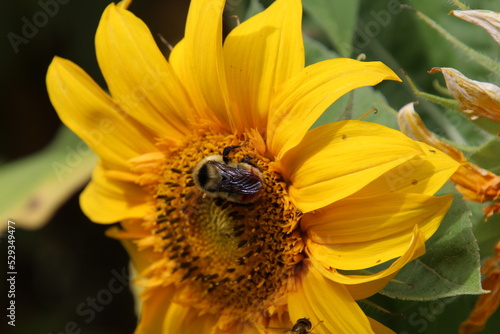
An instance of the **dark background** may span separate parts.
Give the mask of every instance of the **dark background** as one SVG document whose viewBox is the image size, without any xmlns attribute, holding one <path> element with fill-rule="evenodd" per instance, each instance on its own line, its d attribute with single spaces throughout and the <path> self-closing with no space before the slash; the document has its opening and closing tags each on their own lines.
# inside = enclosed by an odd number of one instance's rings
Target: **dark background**
<svg viewBox="0 0 500 334">
<path fill-rule="evenodd" d="M 5 312 L 1 312 L 0 332 L 15 333 L 96 333 L 133 333 L 136 323 L 133 298 L 129 288 L 115 279 L 116 273 L 128 272 L 128 256 L 118 241 L 105 237 L 104 232 L 109 227 L 92 223 L 80 211 L 77 191 L 43 228 L 35 231 L 16 229 L 16 327 L 6 325 Z M 81 67 L 104 88 L 104 82 L 95 57 L 94 36 L 101 14 L 111 0 L 56 0 L 21 0 L 17 1 L 2 1 L 0 9 L 0 27 L 2 34 L 0 60 L 1 87 L 0 94 L 0 144 L 0 162 L 5 163 L 33 154 L 47 145 L 54 137 L 61 124 L 48 98 L 45 85 L 45 76 L 48 66 L 55 55 L 72 60 Z M 129 8 L 147 23 L 154 35 L 160 33 L 173 45 L 182 38 L 189 1 L 185 0 L 165 1 L 137 0 Z M 30 21 L 43 19 L 41 3 L 57 3 L 59 7 L 50 7 L 54 14 L 29 37 L 26 43 L 19 44 L 16 51 L 9 40 L 8 33 L 13 33 L 23 38 L 23 30 L 26 20 Z M 3 311 L 6 306 L 5 270 L 1 269 L 0 291 Z M 0 268 L 4 268 L 6 260 L 2 257 Z M 110 281 L 115 292 L 110 294 Z M 7 247 L 2 245 L 2 255 Z"/>
</svg>

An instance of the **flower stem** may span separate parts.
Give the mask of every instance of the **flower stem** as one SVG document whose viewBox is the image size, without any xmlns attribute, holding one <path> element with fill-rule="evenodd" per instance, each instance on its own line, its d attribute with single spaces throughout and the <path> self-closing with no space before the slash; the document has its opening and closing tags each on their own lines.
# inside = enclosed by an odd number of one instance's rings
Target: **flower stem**
<svg viewBox="0 0 500 334">
<path fill-rule="evenodd" d="M 439 93 L 443 95 L 450 96 L 451 96 L 449 91 L 447 88 L 447 87 L 442 86 L 436 78 L 432 83 L 434 89 Z"/>
<path fill-rule="evenodd" d="M 409 76 L 405 73 L 403 73 L 404 77 L 406 78 L 407 82 L 411 88 L 415 95 L 426 99 L 434 103 L 442 106 L 446 108 L 452 109 L 459 110 L 458 103 L 455 99 L 451 99 L 437 96 L 429 93 L 421 92 L 416 86 Z"/>
<path fill-rule="evenodd" d="M 434 21 L 424 14 L 417 10 L 407 5 L 402 4 L 401 7 L 408 9 L 412 11 L 421 19 L 445 38 L 471 59 L 488 70 L 493 72 L 500 77 L 500 64 L 496 62 L 491 58 L 480 53 L 469 47 L 450 34 L 443 28 Z"/>
<path fill-rule="evenodd" d="M 342 113 L 339 117 L 339 120 L 351 120 L 352 118 L 352 112 L 354 100 L 354 97 L 355 91 L 352 91 L 348 93 L 348 99 L 345 107 Z"/>
<path fill-rule="evenodd" d="M 397 313 L 395 313 L 386 309 L 379 305 L 367 299 L 362 299 L 364 300 L 359 300 L 360 303 L 364 304 L 373 308 L 384 313 L 389 314 L 393 316 L 400 316 L 402 317 L 404 315 Z"/>
<path fill-rule="evenodd" d="M 467 10 L 471 9 L 469 7 L 458 0 L 451 0 L 455 6 L 461 10 Z"/>
</svg>

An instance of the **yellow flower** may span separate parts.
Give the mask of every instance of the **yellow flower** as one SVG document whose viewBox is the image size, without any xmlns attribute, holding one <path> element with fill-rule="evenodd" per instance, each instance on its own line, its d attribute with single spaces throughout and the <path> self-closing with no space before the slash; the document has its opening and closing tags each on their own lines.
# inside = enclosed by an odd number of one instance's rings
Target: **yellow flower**
<svg viewBox="0 0 500 334">
<path fill-rule="evenodd" d="M 123 240 L 138 273 L 137 284 L 143 286 L 141 318 L 136 333 L 265 333 L 271 327 L 291 328 L 298 318 L 309 318 L 317 333 L 357 333 L 384 332 L 389 329 L 366 316 L 355 302 L 379 291 L 404 265 L 424 252 L 424 242 L 436 231 L 451 202 L 451 196 L 432 196 L 458 167 L 453 159 L 390 128 L 359 121 L 344 121 L 309 129 L 324 110 L 340 96 L 357 87 L 374 85 L 383 80 L 400 80 L 389 68 L 378 62 L 360 62 L 350 59 L 327 60 L 304 68 L 304 54 L 301 27 L 302 10 L 300 0 L 280 0 L 234 29 L 222 43 L 223 0 L 204 1 L 194 0 L 191 4 L 184 38 L 173 50 L 168 61 L 163 58 L 145 24 L 121 6 L 109 5 L 103 14 L 96 36 L 97 58 L 111 95 L 106 94 L 84 71 L 69 61 L 56 57 L 48 69 L 47 82 L 50 99 L 65 124 L 86 141 L 101 158 L 92 179 L 80 197 L 82 209 L 93 221 L 106 224 L 121 221 L 121 228 L 112 228 L 108 234 Z M 252 193 L 256 199 L 243 204 L 217 197 L 195 186 L 206 182 L 191 173 L 205 157 L 225 153 L 230 172 L 247 173 L 261 189 Z M 371 275 L 349 275 L 339 271 L 365 269 L 394 260 L 387 268 Z M 235 191 L 239 197 L 246 187 Z"/>
</svg>

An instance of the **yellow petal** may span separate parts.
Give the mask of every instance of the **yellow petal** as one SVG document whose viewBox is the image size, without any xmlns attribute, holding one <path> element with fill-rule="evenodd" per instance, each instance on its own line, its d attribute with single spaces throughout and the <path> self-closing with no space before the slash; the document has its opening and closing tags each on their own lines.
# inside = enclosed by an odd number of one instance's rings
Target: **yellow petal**
<svg viewBox="0 0 500 334">
<path fill-rule="evenodd" d="M 374 85 L 384 80 L 400 80 L 393 71 L 380 62 L 362 62 L 351 59 L 338 58 L 324 61 L 308 66 L 299 73 L 284 83 L 278 90 L 272 102 L 268 121 L 267 138 L 271 153 L 280 158 L 289 150 L 298 144 L 313 124 L 324 111 L 328 107 L 341 96 L 355 88 Z"/>
<path fill-rule="evenodd" d="M 225 0 L 206 1 L 202 0 L 192 0 L 189 8 L 184 39 L 174 48 L 170 57 L 170 63 L 186 88 L 192 98 L 196 111 L 203 120 L 210 120 L 222 129 L 231 130 L 234 126 L 235 121 L 229 106 L 226 79 L 222 51 L 222 16 Z"/>
<path fill-rule="evenodd" d="M 178 43 L 174 47 L 170 54 L 169 61 L 178 78 L 189 93 L 194 108 L 195 120 L 202 123 L 205 122 L 210 126 L 213 127 L 215 123 L 217 128 L 222 129 L 227 128 L 228 124 L 221 123 L 220 119 L 224 119 L 225 115 L 218 115 L 219 110 L 212 112 L 208 106 L 203 95 L 203 93 L 198 87 L 197 79 L 193 73 L 189 62 L 190 58 L 186 54 L 186 47 L 185 38 Z"/>
<path fill-rule="evenodd" d="M 414 139 L 423 142 L 444 152 L 459 162 L 465 162 L 466 160 L 462 153 L 454 147 L 443 142 L 436 138 L 434 134 L 428 130 L 422 120 L 414 109 L 414 103 L 409 103 L 401 108 L 398 113 L 398 124 L 400 128 L 405 134 Z"/>
<path fill-rule="evenodd" d="M 106 236 L 119 240 L 127 252 L 130 258 L 138 277 L 152 264 L 156 261 L 161 259 L 161 253 L 156 253 L 151 249 L 147 249 L 139 250 L 136 243 L 133 240 L 145 238 L 151 235 L 150 232 L 143 229 L 142 224 L 137 224 L 137 220 L 131 220 L 127 221 L 122 221 L 119 228 L 116 224 L 105 231 Z"/>
<path fill-rule="evenodd" d="M 286 80 L 300 71 L 304 66 L 304 51 L 301 26 L 302 10 L 301 2 L 297 0 L 277 0 L 265 10 L 233 29 L 224 42 L 224 53 L 229 92 L 233 106 L 240 118 L 243 126 L 261 129 L 266 127 L 270 102 L 278 87 Z"/>
<path fill-rule="evenodd" d="M 172 333 L 181 333 L 181 329 L 185 326 L 186 323 L 190 323 L 186 319 L 189 311 L 194 312 L 188 307 L 182 306 L 174 302 L 170 304 L 170 305 L 165 315 L 162 329 L 161 333 L 167 334 Z"/>
<path fill-rule="evenodd" d="M 311 262 L 322 275 L 335 282 L 346 285 L 352 295 L 356 299 L 364 299 L 376 293 L 386 285 L 398 272 L 401 268 L 409 262 L 425 253 L 425 238 L 418 228 L 418 226 L 415 226 L 412 239 L 408 246 L 407 250 L 400 258 L 395 261 L 386 269 L 371 275 L 345 275 L 340 273 L 334 269 L 330 270 L 325 268 L 331 268 L 328 264 L 328 259 L 324 262 L 316 258 L 307 250 L 310 255 Z"/>
<path fill-rule="evenodd" d="M 322 334 L 331 333 L 372 333 L 370 325 L 366 316 L 353 299 L 345 287 L 330 280 L 325 277 L 306 259 L 302 268 L 303 272 L 297 283 L 297 287 L 294 291 L 289 293 L 288 303 L 290 316 L 291 319 L 308 318 L 314 326 L 320 321 L 324 321 L 314 329 L 314 333 Z"/>
<path fill-rule="evenodd" d="M 188 320 L 183 322 L 183 328 L 178 332 L 165 332 L 165 334 L 178 333 L 178 334 L 205 333 L 209 333 L 207 334 L 213 333 L 213 329 L 217 321 L 216 316 L 209 314 L 207 314 L 200 316 L 195 313 L 191 309 L 192 313 L 192 318 Z"/>
<path fill-rule="evenodd" d="M 372 281 L 356 284 L 349 285 L 345 285 L 345 286 L 351 295 L 355 300 L 362 300 L 370 297 L 374 295 L 380 291 L 397 275 L 398 271 L 395 271 L 391 273 Z"/>
<path fill-rule="evenodd" d="M 452 181 L 457 184 L 457 190 L 463 194 L 465 199 L 477 202 L 482 203 L 500 198 L 500 177 L 493 173 L 467 161 L 462 152 L 447 144 L 437 139 L 425 126 L 418 114 L 414 111 L 413 104 L 408 104 L 399 111 L 398 120 L 401 129 L 410 136 L 414 138 L 425 142 L 441 150 L 461 164 L 451 177 Z"/>
<path fill-rule="evenodd" d="M 146 334 L 157 333 L 166 334 L 168 333 L 162 330 L 166 313 L 170 307 L 175 290 L 174 285 L 167 287 L 160 287 L 150 288 L 144 291 L 140 296 L 143 304 L 138 326 L 133 334 Z"/>
<path fill-rule="evenodd" d="M 431 195 L 437 192 L 456 171 L 460 164 L 447 155 L 432 147 L 423 143 L 418 143 L 425 155 L 417 156 L 388 171 L 383 175 L 379 177 L 353 195 L 353 197 L 363 197 L 391 193 L 407 193 L 407 192 Z"/>
<path fill-rule="evenodd" d="M 190 131 L 187 119 L 192 112 L 192 107 L 185 91 L 171 68 L 158 48 L 148 28 L 141 20 L 125 9 L 110 4 L 103 13 L 96 35 L 95 39 L 98 62 L 112 96 L 124 111 L 130 116 L 147 127 L 155 135 L 179 140 Z"/>
<path fill-rule="evenodd" d="M 354 193 L 372 181 L 390 170 L 416 156 L 423 155 L 420 145 L 399 132 L 377 124 L 358 121 L 343 121 L 329 124 L 313 129 L 306 134 L 301 143 L 287 153 L 280 162 L 282 173 L 291 184 L 289 192 L 294 204 L 303 212 L 308 212 L 325 206 Z"/>
<path fill-rule="evenodd" d="M 148 201 L 148 195 L 144 189 L 138 185 L 132 183 L 114 180 L 107 178 L 103 167 L 99 164 L 94 171 L 92 180 L 82 193 L 80 197 L 80 204 L 83 212 L 94 222 L 108 224 L 132 218 L 142 218 L 151 211 L 152 208 Z"/>
<path fill-rule="evenodd" d="M 452 195 L 437 197 L 412 193 L 408 194 L 390 194 L 361 198 L 346 198 L 338 201 L 320 210 L 304 215 L 301 222 L 301 227 L 313 242 L 329 247 L 333 253 L 339 252 L 338 256 L 331 259 L 330 265 L 335 268 L 342 269 L 358 269 L 371 267 L 399 256 L 405 251 L 412 235 L 413 227 L 417 224 L 427 240 L 435 232 L 452 202 Z M 407 240 L 400 240 L 400 247 L 392 247 L 383 252 L 384 240 L 388 242 L 387 238 L 399 238 L 403 235 L 407 236 Z M 366 252 L 371 245 L 380 249 L 375 253 L 363 255 L 359 262 L 355 260 L 361 254 L 354 254 L 357 250 Z M 348 262 L 349 268 L 342 267 L 342 261 Z M 366 258 L 372 256 L 372 261 Z"/>
<path fill-rule="evenodd" d="M 487 10 L 455 10 L 451 12 L 457 17 L 481 27 L 487 31 L 495 40 L 496 42 L 500 44 L 500 13 L 495 12 Z"/>
<path fill-rule="evenodd" d="M 156 333 L 168 334 L 175 333 L 184 333 L 188 334 L 193 333 L 211 333 L 212 330 L 217 322 L 215 316 L 211 314 L 205 314 L 201 316 L 198 315 L 196 310 L 173 302 L 164 316 L 163 327 L 161 332 L 157 331 Z"/>
<path fill-rule="evenodd" d="M 395 334 L 395 332 L 390 329 L 379 322 L 369 317 L 368 317 L 371 327 L 374 333 L 381 334 Z"/>
<path fill-rule="evenodd" d="M 133 0 L 123 0 L 118 3 L 117 2 L 117 6 L 125 9 L 129 9 L 128 8 L 131 4 Z"/>
<path fill-rule="evenodd" d="M 61 58 L 55 57 L 49 67 L 47 74 L 47 86 L 50 99 L 59 116 L 64 123 L 90 146 L 110 167 L 118 169 L 128 169 L 130 165 L 127 161 L 132 158 L 143 153 L 157 150 L 153 143 L 153 138 L 145 132 L 140 125 L 127 118 L 116 108 L 116 104 L 80 67 L 69 61 Z"/>
<path fill-rule="evenodd" d="M 453 97 L 459 102 L 459 106 L 462 111 L 471 115 L 470 119 L 475 119 L 483 117 L 495 122 L 500 122 L 500 87 L 488 82 L 482 82 L 470 79 L 466 77 L 460 72 L 452 68 L 445 68 L 435 67 L 428 72 L 433 73 L 438 71 L 442 72 L 445 79 L 447 87 Z"/>
<path fill-rule="evenodd" d="M 259 326 L 251 321 L 252 320 L 248 321 L 240 321 L 236 322 L 225 330 L 223 331 L 216 331 L 211 333 L 231 333 L 254 334 L 271 334 L 266 329 L 261 326 Z M 198 333 L 208 333 L 206 332 L 194 332 L 186 331 L 185 334 Z"/>
<path fill-rule="evenodd" d="M 266 334 L 270 334 L 274 331 L 279 330 L 286 330 L 292 328 L 296 320 L 292 322 L 289 317 L 288 313 L 281 314 L 277 313 L 274 313 L 270 318 L 267 328 L 270 329 Z"/>
<path fill-rule="evenodd" d="M 452 202 L 452 195 L 439 197 L 417 194 L 388 194 L 367 198 L 343 199 L 315 213 L 306 214 L 302 219 L 301 226 L 308 234 L 307 246 L 312 255 L 318 260 L 326 265 L 336 269 L 353 270 L 369 268 L 403 255 L 407 250 L 408 245 L 412 239 L 414 226 L 418 226 L 425 239 L 429 238 L 434 234 Z"/>
</svg>

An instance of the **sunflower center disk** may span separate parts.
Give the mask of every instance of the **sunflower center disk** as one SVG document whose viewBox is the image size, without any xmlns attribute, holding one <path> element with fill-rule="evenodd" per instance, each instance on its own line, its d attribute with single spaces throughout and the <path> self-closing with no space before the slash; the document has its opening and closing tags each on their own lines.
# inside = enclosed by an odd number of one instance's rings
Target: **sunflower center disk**
<svg viewBox="0 0 500 334">
<path fill-rule="evenodd" d="M 296 226 L 301 214 L 288 201 L 284 194 L 285 185 L 279 174 L 268 168 L 269 159 L 259 155 L 249 143 L 235 136 L 211 135 L 189 139 L 187 146 L 166 152 L 167 157 L 156 192 L 157 221 L 152 226 L 152 233 L 157 240 L 155 249 L 162 252 L 166 260 L 165 271 L 161 276 L 176 286 L 185 298 L 179 302 L 184 303 L 189 300 L 189 305 L 211 314 L 225 314 L 236 319 L 257 313 L 264 317 L 268 310 L 284 305 L 285 301 L 279 301 L 286 293 L 286 281 L 293 273 L 293 266 L 301 260 L 302 242 L 298 231 L 290 231 L 290 226 Z M 247 204 L 242 204 L 218 197 L 208 196 L 194 184 L 192 170 L 205 157 L 222 153 L 224 148 L 233 145 L 242 145 L 228 154 L 227 158 L 234 162 L 250 161 L 262 174 L 263 183 L 257 201 Z"/>
</svg>

